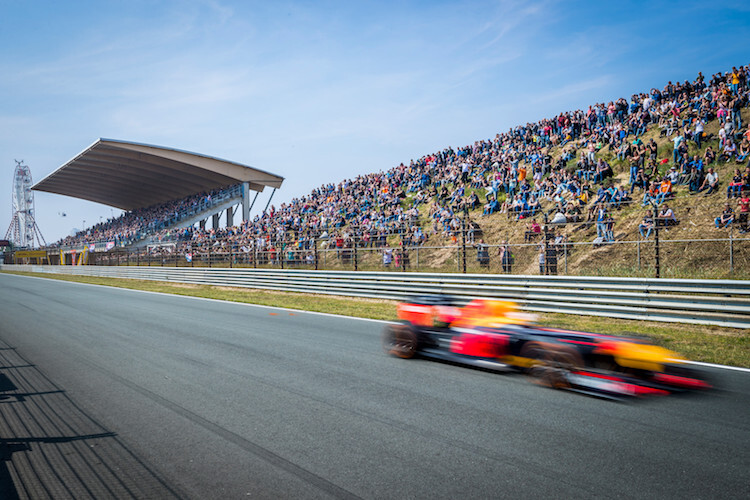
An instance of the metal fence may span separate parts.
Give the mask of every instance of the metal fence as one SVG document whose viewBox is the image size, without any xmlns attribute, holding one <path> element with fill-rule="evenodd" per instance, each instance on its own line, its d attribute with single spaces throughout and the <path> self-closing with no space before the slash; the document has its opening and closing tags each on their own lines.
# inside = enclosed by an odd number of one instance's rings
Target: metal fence
<svg viewBox="0 0 750 500">
<path fill-rule="evenodd" d="M 656 238 L 599 242 L 556 240 L 541 233 L 526 242 L 500 245 L 466 239 L 444 246 L 418 245 L 412 246 L 390 245 L 380 246 L 355 244 L 338 248 L 327 240 L 312 241 L 305 249 L 291 243 L 262 249 L 243 247 L 229 240 L 212 240 L 210 244 L 187 249 L 171 242 L 138 250 L 114 249 L 107 252 L 93 252 L 88 257 L 88 264 L 110 266 L 226 267 L 233 268 L 381 271 L 547 275 L 576 275 L 686 278 L 750 278 L 750 238 L 729 236 L 699 239 L 672 239 Z"/>
<path fill-rule="evenodd" d="M 1 265 L 1 269 L 77 275 L 122 278 L 326 294 L 399 300 L 417 294 L 447 293 L 465 301 L 475 297 L 501 298 L 518 301 L 526 310 L 669 322 L 684 322 L 740 328 L 750 328 L 750 281 L 730 280 L 703 280 L 545 276 L 396 272 L 307 271 L 303 270 L 204 268 L 129 266 L 71 266 Z"/>
</svg>

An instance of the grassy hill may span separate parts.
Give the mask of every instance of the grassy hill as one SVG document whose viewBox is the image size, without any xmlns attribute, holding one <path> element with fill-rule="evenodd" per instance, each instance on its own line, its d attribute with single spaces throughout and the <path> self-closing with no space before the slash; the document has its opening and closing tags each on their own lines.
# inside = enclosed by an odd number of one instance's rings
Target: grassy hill
<svg viewBox="0 0 750 500">
<path fill-rule="evenodd" d="M 690 194 L 687 186 L 674 186 L 675 197 L 669 203 L 680 222 L 678 226 L 660 231 L 660 276 L 665 277 L 724 278 L 750 279 L 750 244 L 736 227 L 729 229 L 715 229 L 714 218 L 720 214 L 726 202 L 726 187 L 736 167 L 744 170 L 745 164 L 713 162 L 710 166 L 718 172 L 721 184 L 718 192 L 707 196 L 702 193 Z M 646 210 L 641 204 L 643 192 L 636 187 L 632 203 L 614 212 L 616 243 L 595 247 L 591 244 L 596 237 L 595 223 L 572 223 L 561 225 L 547 225 L 550 231 L 564 234 L 569 242 L 567 249 L 558 259 L 558 273 L 597 275 L 654 276 L 655 270 L 655 245 L 653 236 L 644 241 L 637 230 Z M 491 260 L 490 272 L 500 272 L 500 265 L 496 257 L 496 247 L 506 240 L 511 244 L 515 258 L 513 273 L 538 274 L 539 239 L 527 244 L 524 238 L 528 221 L 511 219 L 505 214 L 482 215 L 482 209 L 469 211 L 469 219 L 480 225 L 482 238 L 490 247 Z M 430 248 L 444 246 L 460 247 L 462 242 L 454 242 L 438 234 L 431 236 L 425 248 L 420 250 L 422 263 L 429 262 L 432 269 L 455 270 L 459 250 Z M 659 127 L 654 123 L 640 139 L 646 144 L 652 137 L 658 145 L 658 159 L 669 159 L 668 163 L 660 165 L 660 174 L 666 174 L 672 164 L 673 137 L 661 136 Z M 616 153 L 606 146 L 596 153 L 613 167 L 614 176 L 605 182 L 628 187 L 629 163 L 616 159 Z M 720 125 L 717 119 L 706 124 L 705 130 L 710 139 L 699 148 L 689 140 L 689 155 L 703 155 L 708 146 L 719 152 L 718 130 Z M 470 244 L 467 253 L 467 272 L 487 272 L 478 266 L 475 253 Z M 577 153 L 566 167 L 573 171 L 583 141 L 571 144 Z M 548 150 L 554 161 L 562 154 L 559 146 Z M 750 122 L 750 109 L 742 110 L 743 124 Z M 466 195 L 476 192 L 484 201 L 484 189 L 468 189 Z M 545 212 L 554 206 L 551 201 L 541 201 Z M 427 206 L 420 207 L 421 216 L 427 220 Z M 411 206 L 411 194 L 404 201 L 404 207 Z M 392 243 L 397 246 L 399 240 L 393 237 Z M 736 210 L 736 200 L 732 199 L 732 205 Z M 537 215 L 537 220 L 542 224 L 543 218 Z M 414 265 L 413 255 L 409 264 Z"/>
</svg>

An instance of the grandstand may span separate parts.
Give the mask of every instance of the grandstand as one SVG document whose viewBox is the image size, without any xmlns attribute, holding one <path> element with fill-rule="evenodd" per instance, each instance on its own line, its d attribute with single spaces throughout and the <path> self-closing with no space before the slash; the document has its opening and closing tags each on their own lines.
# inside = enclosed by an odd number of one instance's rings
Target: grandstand
<svg viewBox="0 0 750 500">
<path fill-rule="evenodd" d="M 99 139 L 88 148 L 36 184 L 32 189 L 85 199 L 125 210 L 122 216 L 84 230 L 59 242 L 54 246 L 81 251 L 84 247 L 94 250 L 114 247 L 141 246 L 146 237 L 162 229 L 199 224 L 203 227 L 209 217 L 213 217 L 214 227 L 218 227 L 220 215 L 225 212 L 227 226 L 232 226 L 236 207 L 241 206 L 242 221 L 248 220 L 251 206 L 249 197 L 250 191 L 262 192 L 265 187 L 279 188 L 284 180 L 280 176 L 233 162 L 170 148 L 109 139 Z"/>
<path fill-rule="evenodd" d="M 371 250 L 372 260 L 386 267 L 386 250 L 394 249 L 403 269 L 410 248 L 434 247 L 434 252 L 422 252 L 437 270 L 452 254 L 451 246 L 471 244 L 480 236 L 493 253 L 509 245 L 517 247 L 515 272 L 530 272 L 543 257 L 536 254 L 539 246 L 553 237 L 557 243 L 587 245 L 573 257 L 580 263 L 593 259 L 606 260 L 618 252 L 608 244 L 627 241 L 637 243 L 639 263 L 641 244 L 654 238 L 649 231 L 639 232 L 647 208 L 656 211 L 651 224 L 684 239 L 694 239 L 697 231 L 747 231 L 747 212 L 736 214 L 732 224 L 714 230 L 714 220 L 722 211 L 727 194 L 741 196 L 750 190 L 750 167 L 746 167 L 750 150 L 747 66 L 706 78 L 701 73 L 691 82 L 678 83 L 591 106 L 527 124 L 461 148 L 447 148 L 379 173 L 365 175 L 312 189 L 311 194 L 273 208 L 241 224 L 218 228 L 217 218 L 211 230 L 199 222 L 207 210 L 190 211 L 196 202 L 196 180 L 186 182 L 158 199 L 141 196 L 138 189 L 125 183 L 120 191 L 117 167 L 110 166 L 114 185 L 91 184 L 84 192 L 71 189 L 64 193 L 128 209 L 121 222 L 138 227 L 117 236 L 111 227 L 95 227 L 59 243 L 71 249 L 93 244 L 95 250 L 112 245 L 130 248 L 141 244 L 144 255 L 165 247 L 174 255 L 222 253 L 243 255 L 254 264 L 310 264 L 319 250 L 336 251 L 336 262 L 348 265 L 357 249 Z M 145 145 L 102 140 L 33 188 L 55 192 L 62 185 L 72 186 L 65 175 L 95 175 L 91 161 L 114 162 L 106 157 L 114 147 L 125 165 L 134 169 Z M 545 229 L 544 237 L 528 233 L 527 223 L 533 219 Z M 174 156 L 154 162 L 165 175 Z M 231 189 L 210 194 L 211 202 L 218 196 L 239 196 Z M 710 187 L 711 169 L 718 175 L 719 189 Z M 208 188 L 217 189 L 219 183 L 204 188 L 198 200 L 208 201 Z M 732 208 L 740 213 L 744 206 L 731 197 Z M 698 264 L 701 256 L 690 256 Z"/>
</svg>

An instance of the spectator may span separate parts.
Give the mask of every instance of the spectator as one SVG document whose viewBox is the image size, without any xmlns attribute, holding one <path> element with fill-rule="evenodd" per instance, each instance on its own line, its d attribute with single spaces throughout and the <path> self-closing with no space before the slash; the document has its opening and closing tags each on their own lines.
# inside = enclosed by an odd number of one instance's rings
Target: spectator
<svg viewBox="0 0 750 500">
<path fill-rule="evenodd" d="M 672 226 L 677 225 L 678 222 L 675 215 L 673 210 L 665 203 L 662 208 L 657 217 L 656 224 L 660 227 L 668 228 Z"/>
<path fill-rule="evenodd" d="M 653 213 L 650 209 L 646 211 L 646 215 L 644 216 L 642 221 L 639 225 L 639 232 L 644 240 L 645 238 L 647 240 L 654 228 L 654 222 Z"/>
<path fill-rule="evenodd" d="M 710 167 L 703 182 L 698 190 L 701 191 L 707 190 L 704 196 L 707 196 L 714 192 L 718 189 L 719 182 L 719 178 L 717 174 L 712 167 Z"/>
<path fill-rule="evenodd" d="M 506 239 L 498 249 L 498 253 L 499 259 L 501 263 L 503 273 L 511 273 L 513 264 L 514 258 L 512 251 L 509 246 Z"/>
<path fill-rule="evenodd" d="M 728 227 L 734 220 L 734 211 L 731 207 L 729 203 L 726 203 L 725 207 L 720 216 L 715 218 L 715 226 L 717 229 L 724 228 Z"/>
<path fill-rule="evenodd" d="M 524 240 L 526 242 L 530 242 L 534 239 L 541 234 L 541 227 L 538 222 L 534 219 L 529 226 L 527 224 L 527 229 L 525 233 Z"/>
<path fill-rule="evenodd" d="M 477 250 L 477 261 L 481 267 L 489 269 L 490 265 L 490 259 L 489 250 L 487 245 L 482 238 L 479 242 L 475 245 Z"/>
<path fill-rule="evenodd" d="M 660 184 L 656 182 L 652 182 L 650 188 L 645 192 L 643 197 L 642 206 L 646 206 L 650 204 L 657 203 L 660 193 Z"/>
<path fill-rule="evenodd" d="M 538 248 L 539 248 L 538 258 L 539 266 L 539 271 L 540 275 L 544 275 L 546 271 L 546 250 L 544 244 L 540 244 Z"/>
<path fill-rule="evenodd" d="M 383 266 L 388 269 L 393 261 L 393 250 L 389 247 L 388 247 L 384 249 L 382 258 L 383 260 Z"/>
<path fill-rule="evenodd" d="M 727 198 L 732 198 L 739 197 L 741 193 L 741 189 L 743 185 L 743 179 L 739 169 L 735 169 L 734 174 L 730 183 L 727 187 Z"/>
<path fill-rule="evenodd" d="M 704 165 L 709 165 L 715 161 L 716 159 L 716 155 L 711 146 L 707 146 L 707 147 L 704 153 Z"/>
<path fill-rule="evenodd" d="M 748 215 L 750 212 L 750 190 L 743 190 L 739 200 L 738 201 L 738 208 L 739 212 L 738 216 L 738 220 L 740 227 L 740 231 L 744 233 L 748 231 Z"/>
</svg>

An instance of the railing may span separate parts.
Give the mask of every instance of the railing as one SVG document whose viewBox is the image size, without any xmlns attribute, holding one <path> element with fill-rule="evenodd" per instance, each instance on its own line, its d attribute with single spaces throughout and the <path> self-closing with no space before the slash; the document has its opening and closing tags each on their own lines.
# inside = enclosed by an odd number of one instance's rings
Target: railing
<svg viewBox="0 0 750 500">
<path fill-rule="evenodd" d="M 409 296 L 424 294 L 447 293 L 465 302 L 475 297 L 503 298 L 518 301 L 525 310 L 668 322 L 683 322 L 739 328 L 750 328 L 750 281 L 732 280 L 694 280 L 510 275 L 376 272 L 318 271 L 259 269 L 194 268 L 127 266 L 60 266 L 0 265 L 0 269 L 76 275 L 135 279 L 275 290 L 399 300 Z"/>
<path fill-rule="evenodd" d="M 744 279 L 750 277 L 750 239 L 744 235 L 737 237 L 729 233 L 729 237 L 694 239 L 638 239 L 596 243 L 580 241 L 558 243 L 539 234 L 527 242 L 502 245 L 481 243 L 478 239 L 458 240 L 455 244 L 446 246 L 430 245 L 401 246 L 398 241 L 383 245 L 352 243 L 337 248 L 332 240 L 311 240 L 302 245 L 280 242 L 261 249 L 226 240 L 210 240 L 208 244 L 192 245 L 188 242 L 154 244 L 150 249 L 117 249 L 107 252 L 96 251 L 90 255 L 90 264 L 112 266 L 233 267 L 322 270 L 445 272 L 494 274 L 615 276 L 683 278 L 721 278 Z M 513 258 L 503 257 L 503 248 L 509 251 Z"/>
</svg>

